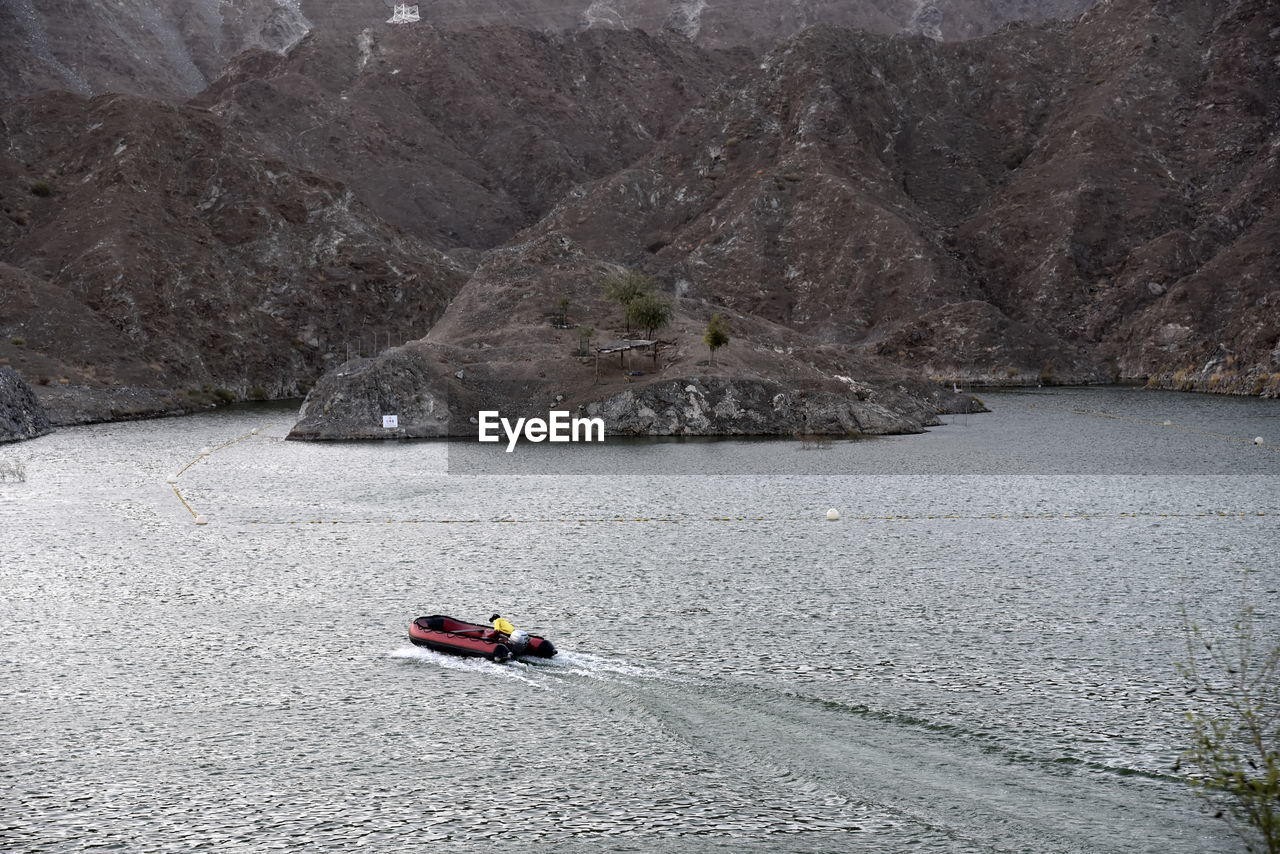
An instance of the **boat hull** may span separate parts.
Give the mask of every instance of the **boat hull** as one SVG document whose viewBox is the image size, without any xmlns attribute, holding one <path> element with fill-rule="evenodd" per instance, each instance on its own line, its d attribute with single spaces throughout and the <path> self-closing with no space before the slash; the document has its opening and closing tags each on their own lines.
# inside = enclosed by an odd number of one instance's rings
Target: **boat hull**
<svg viewBox="0 0 1280 854">
<path fill-rule="evenodd" d="M 432 615 L 415 619 L 409 626 L 409 638 L 412 643 L 440 652 L 469 657 L 478 657 L 499 662 L 522 656 L 548 658 L 557 654 L 554 645 L 543 637 L 530 635 L 525 643 L 521 644 L 503 638 L 489 626 L 466 622 L 442 615 Z"/>
</svg>

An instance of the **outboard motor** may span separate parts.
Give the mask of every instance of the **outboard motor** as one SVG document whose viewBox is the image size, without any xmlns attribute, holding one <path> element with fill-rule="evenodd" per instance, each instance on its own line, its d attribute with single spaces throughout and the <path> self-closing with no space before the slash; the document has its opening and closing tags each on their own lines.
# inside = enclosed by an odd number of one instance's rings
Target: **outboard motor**
<svg viewBox="0 0 1280 854">
<path fill-rule="evenodd" d="M 510 648 L 512 654 L 517 656 L 523 654 L 526 650 L 530 643 L 530 637 L 528 633 L 522 630 L 517 629 L 509 638 L 506 643 Z"/>
</svg>

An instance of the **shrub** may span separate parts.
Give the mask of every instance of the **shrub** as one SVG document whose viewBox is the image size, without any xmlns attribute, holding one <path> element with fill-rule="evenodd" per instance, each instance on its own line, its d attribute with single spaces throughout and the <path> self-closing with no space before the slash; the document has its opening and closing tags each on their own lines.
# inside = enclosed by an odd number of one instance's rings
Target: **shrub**
<svg viewBox="0 0 1280 854">
<path fill-rule="evenodd" d="M 589 326 L 579 326 L 577 330 L 579 341 L 579 356 L 586 356 L 590 354 L 590 344 L 595 332 L 594 328 Z"/>
<path fill-rule="evenodd" d="M 715 351 L 729 342 L 728 325 L 721 314 L 715 313 L 711 318 L 706 328 L 703 341 L 709 348 L 711 355 L 711 361 L 714 365 L 714 355 Z"/>
<path fill-rule="evenodd" d="M 610 277 L 604 281 L 604 289 L 606 297 L 619 303 L 625 308 L 638 297 L 655 289 L 656 281 L 651 277 L 638 271 L 630 270 Z"/>
<path fill-rule="evenodd" d="M 1187 659 L 1178 666 L 1199 706 L 1186 716 L 1191 726 L 1191 747 L 1183 754 L 1178 766 L 1189 765 L 1196 774 L 1189 781 L 1243 840 L 1247 850 L 1280 854 L 1280 642 L 1259 636 L 1255 629 L 1256 618 L 1252 609 L 1246 609 L 1234 626 L 1234 648 L 1225 648 L 1193 625 L 1186 628 Z"/>
<path fill-rule="evenodd" d="M 32 195 L 43 198 L 49 197 L 53 195 L 53 189 L 48 181 L 41 179 L 32 183 L 29 188 Z"/>
<path fill-rule="evenodd" d="M 25 482 L 26 478 L 26 471 L 24 463 L 18 460 L 0 459 L 0 482 L 10 481 L 17 482 Z"/>
<path fill-rule="evenodd" d="M 627 322 L 639 329 L 644 329 L 648 338 L 653 338 L 658 330 L 669 323 L 673 314 L 671 306 L 665 301 L 650 294 L 646 293 L 638 296 L 627 305 Z"/>
</svg>

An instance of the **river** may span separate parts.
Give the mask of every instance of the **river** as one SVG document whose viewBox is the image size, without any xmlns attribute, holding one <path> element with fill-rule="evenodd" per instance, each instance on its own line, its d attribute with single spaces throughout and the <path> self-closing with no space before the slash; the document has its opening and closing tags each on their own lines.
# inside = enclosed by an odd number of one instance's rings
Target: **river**
<svg viewBox="0 0 1280 854">
<path fill-rule="evenodd" d="M 0 846 L 9 851 L 392 850 L 423 842 L 444 850 L 879 852 L 1226 852 L 1242 848 L 1172 769 L 1187 740 L 1185 687 L 1174 669 L 1184 652 L 1183 614 L 1218 634 L 1249 604 L 1269 637 L 1280 636 L 1280 403 L 1125 389 L 1047 389 L 983 394 L 991 414 L 956 416 L 927 434 L 806 446 L 792 440 L 642 441 L 516 449 L 441 442 L 308 444 L 284 441 L 295 410 L 252 406 L 179 419 L 78 427 L 0 451 L 26 464 L 26 482 L 0 484 Z M 483 621 L 493 610 L 557 643 L 555 660 L 501 665 L 453 658 L 409 646 L 405 627 L 413 617 L 434 612 Z"/>
</svg>

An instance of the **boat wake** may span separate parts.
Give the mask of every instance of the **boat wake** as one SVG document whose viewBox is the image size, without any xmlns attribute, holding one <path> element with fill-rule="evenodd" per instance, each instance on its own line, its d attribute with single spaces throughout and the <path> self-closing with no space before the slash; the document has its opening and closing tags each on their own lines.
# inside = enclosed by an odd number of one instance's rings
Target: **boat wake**
<svg viewBox="0 0 1280 854">
<path fill-rule="evenodd" d="M 534 667 L 573 676 L 580 676 L 593 679 L 610 680 L 620 677 L 629 677 L 646 680 L 681 681 L 679 676 L 650 665 L 638 664 L 622 659 L 581 652 L 568 651 L 561 649 L 555 658 L 538 661 Z"/>
<path fill-rule="evenodd" d="M 529 666 L 522 662 L 497 663 L 481 658 L 471 658 L 445 654 L 421 647 L 413 646 L 397 647 L 387 653 L 389 658 L 436 666 L 443 669 L 468 672 L 512 680 L 525 683 L 539 690 L 549 690 L 549 686 L 529 677 Z"/>
<path fill-rule="evenodd" d="M 544 689 L 551 688 L 540 677 L 544 675 L 559 677 L 577 677 L 605 681 L 647 681 L 686 682 L 689 678 L 650 665 L 589 653 L 560 650 L 553 659 L 525 658 L 500 664 L 481 658 L 460 657 L 416 646 L 402 646 L 388 652 L 390 658 L 434 665 L 444 669 L 477 673 L 516 680 Z"/>
</svg>

